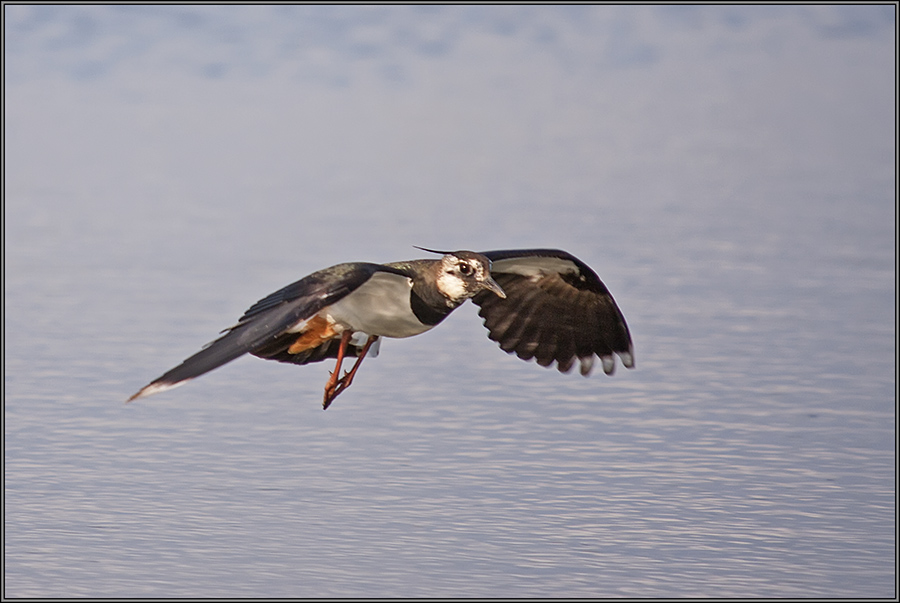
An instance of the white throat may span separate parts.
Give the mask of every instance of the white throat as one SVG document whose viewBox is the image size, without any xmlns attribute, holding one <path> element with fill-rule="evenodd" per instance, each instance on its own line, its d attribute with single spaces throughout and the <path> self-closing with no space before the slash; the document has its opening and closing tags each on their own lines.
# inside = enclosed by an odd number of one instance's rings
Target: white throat
<svg viewBox="0 0 900 603">
<path fill-rule="evenodd" d="M 455 303 L 460 303 L 466 299 L 469 295 L 464 282 L 460 277 L 452 273 L 442 272 L 437 281 L 437 288 L 441 293 Z"/>
</svg>

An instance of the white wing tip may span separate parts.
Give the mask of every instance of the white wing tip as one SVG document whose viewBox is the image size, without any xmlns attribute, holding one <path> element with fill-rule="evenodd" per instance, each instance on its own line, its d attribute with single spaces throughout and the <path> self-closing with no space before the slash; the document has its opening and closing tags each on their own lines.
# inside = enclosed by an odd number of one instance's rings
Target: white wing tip
<svg viewBox="0 0 900 603">
<path fill-rule="evenodd" d="M 605 374 L 610 375 L 614 374 L 615 368 L 615 356 L 610 354 L 611 355 L 606 355 L 600 356 L 601 361 L 603 370 Z"/>
<path fill-rule="evenodd" d="M 608 375 L 614 374 L 616 366 L 615 354 L 599 356 L 604 373 Z M 589 376 L 593 368 L 596 356 L 577 357 L 580 363 L 580 373 L 584 376 Z M 630 350 L 625 352 L 617 352 L 623 366 L 630 369 L 635 367 L 633 352 Z M 565 372 L 571 367 L 567 367 Z"/>
<path fill-rule="evenodd" d="M 162 382 L 149 384 L 128 399 L 126 403 L 130 402 L 139 398 L 151 395 L 175 388 L 185 383 L 187 380 L 172 383 Z"/>
<path fill-rule="evenodd" d="M 594 356 L 592 354 L 591 356 L 579 357 L 580 365 L 580 372 L 582 376 L 588 377 L 593 367 L 594 360 Z"/>
</svg>

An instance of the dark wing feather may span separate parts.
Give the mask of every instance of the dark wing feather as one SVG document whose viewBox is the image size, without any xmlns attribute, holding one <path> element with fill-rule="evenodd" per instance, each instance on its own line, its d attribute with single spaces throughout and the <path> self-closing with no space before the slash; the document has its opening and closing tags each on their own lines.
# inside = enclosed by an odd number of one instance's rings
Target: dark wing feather
<svg viewBox="0 0 900 603">
<path fill-rule="evenodd" d="M 237 324 L 226 330 L 223 335 L 136 393 L 130 400 L 170 388 L 208 372 L 248 352 L 252 353 L 262 349 L 270 349 L 284 339 L 285 331 L 298 322 L 311 317 L 328 305 L 342 298 L 360 286 L 379 270 L 401 273 L 395 269 L 368 263 L 349 263 L 334 266 L 314 273 L 275 292 L 257 302 L 246 311 Z M 326 349 L 311 351 L 306 361 L 311 362 L 330 356 L 332 351 L 328 346 L 319 346 Z"/>
<path fill-rule="evenodd" d="M 482 253 L 493 262 L 491 274 L 507 295 L 505 299 L 488 292 L 478 293 L 472 301 L 481 307 L 479 313 L 489 331 L 489 337 L 500 344 L 501 349 L 526 360 L 533 358 L 542 366 L 549 366 L 555 361 L 559 370 L 565 373 L 571 369 L 576 359 L 580 361 L 582 374 L 588 375 L 592 367 L 594 356 L 600 357 L 606 374 L 611 374 L 615 367 L 615 355 L 619 356 L 625 367 L 634 367 L 633 345 L 625 319 L 608 290 L 593 270 L 580 260 L 565 251 L 548 249 L 491 251 Z"/>
</svg>

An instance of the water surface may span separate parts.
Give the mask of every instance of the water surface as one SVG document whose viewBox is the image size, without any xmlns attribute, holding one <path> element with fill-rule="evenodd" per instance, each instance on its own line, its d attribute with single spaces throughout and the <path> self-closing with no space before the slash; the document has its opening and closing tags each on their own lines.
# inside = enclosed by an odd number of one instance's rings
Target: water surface
<svg viewBox="0 0 900 603">
<path fill-rule="evenodd" d="M 5 596 L 12 597 L 636 596 L 885 597 L 895 596 L 895 264 L 893 7 L 707 7 L 464 8 L 427 10 L 278 7 L 7 7 L 5 242 Z M 320 406 L 327 365 L 292 367 L 246 357 L 174 391 L 124 405 L 129 395 L 215 337 L 258 298 L 318 268 L 350 260 L 389 261 L 420 256 L 412 245 L 442 248 L 562 247 L 593 266 L 618 300 L 634 335 L 637 369 L 583 379 L 524 363 L 497 350 L 469 304 L 427 335 L 385 344 L 327 413 Z"/>
</svg>

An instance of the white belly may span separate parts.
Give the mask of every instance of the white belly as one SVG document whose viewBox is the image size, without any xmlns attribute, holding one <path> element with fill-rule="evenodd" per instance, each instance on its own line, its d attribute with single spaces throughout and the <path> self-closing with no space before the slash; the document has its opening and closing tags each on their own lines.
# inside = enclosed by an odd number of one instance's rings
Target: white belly
<svg viewBox="0 0 900 603">
<path fill-rule="evenodd" d="M 323 312 L 329 320 L 347 329 L 364 332 L 368 334 L 396 338 L 408 337 L 428 331 L 433 326 L 423 324 L 416 318 L 410 307 L 410 291 L 411 287 L 409 279 L 395 274 L 378 272 L 365 283 L 349 295 L 335 303 Z"/>
</svg>

